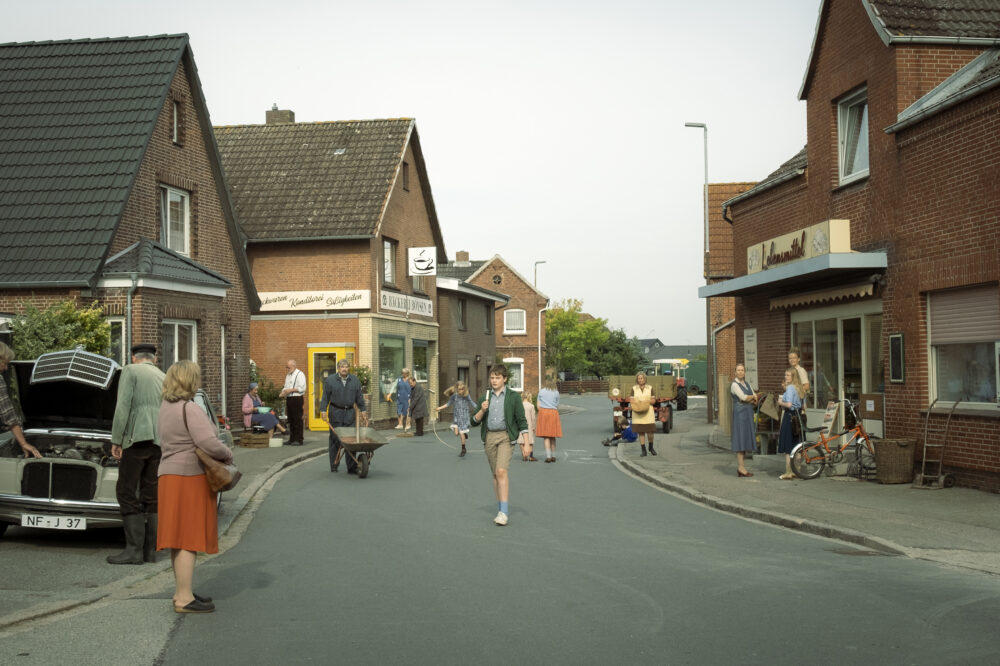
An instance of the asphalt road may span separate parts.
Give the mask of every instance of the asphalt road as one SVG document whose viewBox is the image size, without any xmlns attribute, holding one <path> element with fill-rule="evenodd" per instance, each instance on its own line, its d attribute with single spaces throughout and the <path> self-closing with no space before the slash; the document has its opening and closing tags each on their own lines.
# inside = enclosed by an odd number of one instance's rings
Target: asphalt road
<svg viewBox="0 0 1000 666">
<path fill-rule="evenodd" d="M 892 557 L 746 520 L 686 502 L 630 477 L 609 461 L 601 443 L 610 422 L 602 400 L 567 397 L 585 410 L 565 417 L 557 464 L 513 462 L 511 477 L 511 525 L 500 529 L 491 523 L 496 510 L 487 464 L 478 445 L 462 460 L 451 432 L 394 441 L 378 451 L 368 479 L 331 475 L 324 457 L 307 462 L 278 477 L 237 544 L 196 569 L 196 589 L 215 598 L 219 612 L 201 617 L 170 612 L 171 579 L 164 575 L 91 607 L 0 636 L 0 662 L 22 664 L 80 663 L 125 664 L 367 663 L 446 664 L 538 663 L 777 664 L 886 662 L 924 664 L 997 662 L 1000 646 L 993 627 L 1000 612 L 1000 578 L 898 557 Z M 676 427 L 705 415 L 697 409 L 678 416 Z M 670 437 L 657 436 L 657 448 L 669 456 Z"/>
</svg>

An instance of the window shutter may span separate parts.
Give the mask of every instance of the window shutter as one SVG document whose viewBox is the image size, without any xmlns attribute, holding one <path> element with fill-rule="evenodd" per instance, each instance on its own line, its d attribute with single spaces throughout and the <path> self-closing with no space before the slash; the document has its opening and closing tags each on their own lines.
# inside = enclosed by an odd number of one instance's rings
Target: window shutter
<svg viewBox="0 0 1000 666">
<path fill-rule="evenodd" d="M 1000 340 L 1000 292 L 996 285 L 986 286 L 930 293 L 930 336 L 932 345 L 989 342 Z"/>
</svg>

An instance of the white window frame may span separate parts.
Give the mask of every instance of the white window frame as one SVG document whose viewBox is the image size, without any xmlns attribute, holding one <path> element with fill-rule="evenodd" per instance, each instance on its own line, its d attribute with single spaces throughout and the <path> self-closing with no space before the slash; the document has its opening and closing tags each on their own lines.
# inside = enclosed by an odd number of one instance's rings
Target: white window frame
<svg viewBox="0 0 1000 666">
<path fill-rule="evenodd" d="M 397 273 L 396 268 L 396 258 L 398 242 L 387 238 L 383 238 L 383 283 L 395 286 Z"/>
<path fill-rule="evenodd" d="M 191 195 L 187 191 L 161 184 L 160 198 L 161 208 L 161 241 L 163 245 L 181 254 L 190 255 L 190 237 Z M 183 249 L 174 248 L 171 243 L 171 232 L 170 203 L 172 197 L 177 197 L 184 203 L 183 222 Z"/>
<path fill-rule="evenodd" d="M 527 335 L 527 324 L 526 311 L 523 309 L 509 309 L 504 311 L 504 335 Z M 510 316 L 508 315 L 520 313 L 522 320 L 522 327 L 520 328 L 511 327 Z"/>
<path fill-rule="evenodd" d="M 507 368 L 508 372 L 508 381 L 507 386 L 517 392 L 523 392 L 524 388 L 524 359 L 520 357 L 510 357 L 506 358 L 503 358 L 503 362 Z M 516 366 L 520 369 L 518 375 L 520 383 L 519 385 L 513 385 L 512 378 L 511 368 Z"/>
<path fill-rule="evenodd" d="M 126 345 L 127 334 L 125 317 L 108 317 L 106 320 L 111 328 L 112 334 L 110 342 L 111 347 L 108 352 L 118 351 L 118 358 L 121 365 L 125 365 L 131 360 L 127 354 Z M 113 334 L 113 325 L 118 323 L 121 327 L 121 334 L 120 339 L 116 341 Z M 117 350 L 114 349 L 117 345 Z"/>
<path fill-rule="evenodd" d="M 837 127 L 839 178 L 839 184 L 844 185 L 868 177 L 869 171 L 870 148 L 869 143 L 869 122 L 867 88 L 862 88 L 838 101 L 837 110 Z M 863 152 L 865 165 L 861 168 L 852 168 L 848 171 L 848 163 L 854 165 Z M 850 144 L 850 136 L 855 133 L 859 134 L 852 151 Z M 863 105 L 862 115 L 859 119 L 854 111 Z M 858 132 L 855 132 L 859 122 L 863 125 Z"/>
<path fill-rule="evenodd" d="M 931 334 L 932 326 L 932 309 L 931 300 L 933 292 L 927 292 L 926 297 L 926 321 L 928 358 L 928 397 L 931 402 L 938 398 L 938 345 L 935 344 Z M 964 401 L 959 404 L 959 408 L 966 409 L 982 410 L 995 413 L 1000 404 L 1000 340 L 994 340 L 992 344 L 995 361 L 993 384 L 994 392 L 997 398 L 992 402 L 980 402 Z M 987 341 L 971 339 L 967 342 L 951 343 L 953 344 L 991 344 Z M 945 406 L 950 406 L 951 398 L 942 400 Z"/>
<path fill-rule="evenodd" d="M 198 331 L 197 326 L 197 322 L 193 320 L 171 319 L 164 319 L 161 323 L 162 348 L 161 353 L 161 366 L 164 371 L 171 365 L 180 360 L 177 350 L 178 328 L 183 326 L 190 327 L 190 360 L 197 361 L 198 356 L 197 335 Z M 174 342 L 172 359 L 167 357 L 167 343 L 165 327 L 173 327 L 173 340 Z"/>
<path fill-rule="evenodd" d="M 180 143 L 180 102 L 176 100 L 172 100 L 172 141 L 175 145 Z"/>
</svg>

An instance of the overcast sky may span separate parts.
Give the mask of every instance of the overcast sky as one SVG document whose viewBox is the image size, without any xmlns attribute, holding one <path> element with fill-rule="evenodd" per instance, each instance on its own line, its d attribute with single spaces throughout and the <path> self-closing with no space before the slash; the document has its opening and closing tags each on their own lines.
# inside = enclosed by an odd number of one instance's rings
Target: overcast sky
<svg viewBox="0 0 1000 666">
<path fill-rule="evenodd" d="M 538 288 L 553 301 L 580 298 L 586 311 L 639 338 L 657 337 L 667 344 L 705 344 L 705 303 L 696 295 L 702 279 L 703 219 L 702 186 L 704 176 L 702 130 L 683 127 L 688 120 L 708 124 L 710 182 L 759 181 L 805 145 L 805 104 L 797 99 L 815 28 L 819 0 L 607 0 L 497 1 L 177 0 L 168 3 L 139 0 L 1 0 L 0 42 L 10 42 L 188 33 L 214 125 L 259 124 L 272 104 L 295 111 L 297 122 L 415 117 L 447 253 L 466 250 L 477 260 L 499 254 L 530 281 L 537 261 Z"/>
</svg>

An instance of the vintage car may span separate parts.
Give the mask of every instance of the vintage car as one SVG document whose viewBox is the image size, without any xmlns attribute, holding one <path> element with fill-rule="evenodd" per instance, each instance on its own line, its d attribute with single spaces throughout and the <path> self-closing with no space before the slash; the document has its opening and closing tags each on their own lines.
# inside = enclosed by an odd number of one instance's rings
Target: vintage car
<svg viewBox="0 0 1000 666">
<path fill-rule="evenodd" d="M 24 433 L 27 440 L 39 450 L 43 459 L 26 458 L 10 432 L 0 434 L 0 536 L 10 524 L 28 527 L 73 530 L 120 526 L 122 522 L 116 495 L 119 462 L 111 456 L 110 437 L 121 367 L 112 359 L 78 349 L 44 354 L 34 362 L 16 361 L 11 364 L 16 378 L 20 405 L 24 415 Z M 218 423 L 207 396 L 200 389 L 194 401 L 204 409 L 213 423 Z M 228 447 L 233 445 L 231 433 L 220 426 L 219 437 Z"/>
</svg>

